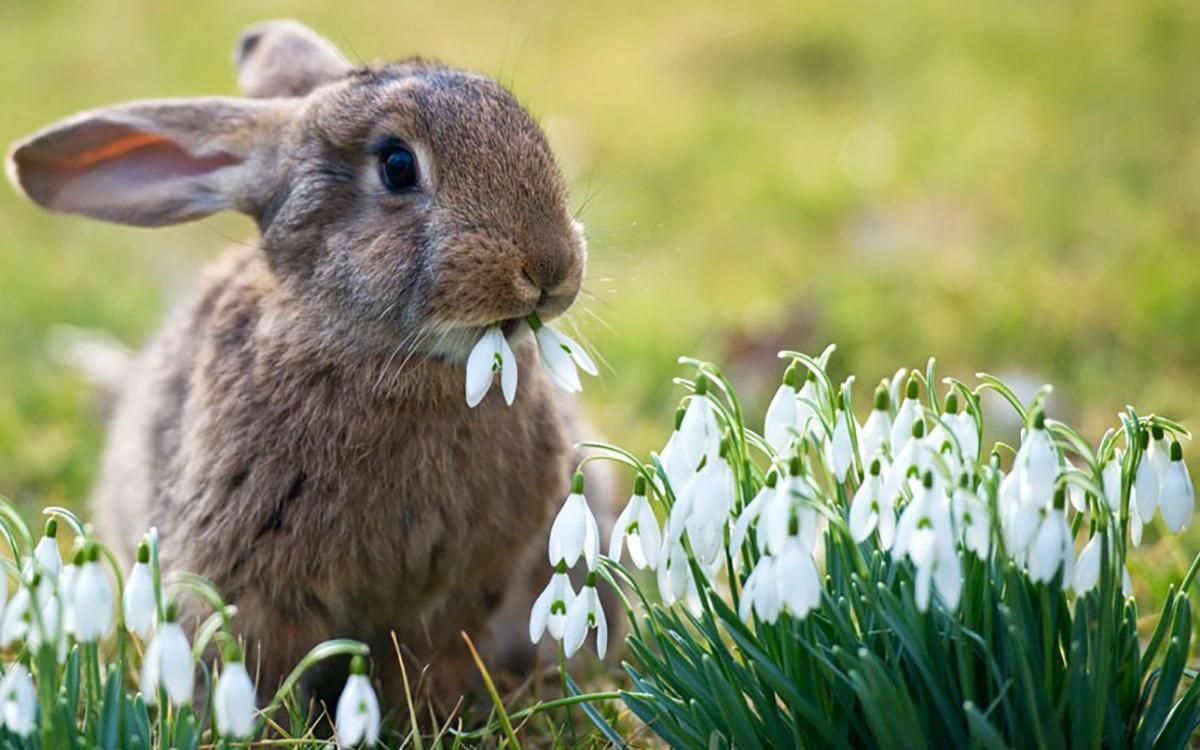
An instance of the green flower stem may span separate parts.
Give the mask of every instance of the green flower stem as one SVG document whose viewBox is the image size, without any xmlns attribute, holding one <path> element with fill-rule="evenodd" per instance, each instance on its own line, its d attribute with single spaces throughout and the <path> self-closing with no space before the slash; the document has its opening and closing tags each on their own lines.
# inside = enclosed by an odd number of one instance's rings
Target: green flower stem
<svg viewBox="0 0 1200 750">
<path fill-rule="evenodd" d="M 262 716 L 259 720 L 259 732 L 263 721 L 262 717 L 269 716 L 281 705 L 286 697 L 291 694 L 306 671 L 317 664 L 330 658 L 343 655 L 368 657 L 370 653 L 369 647 L 361 642 L 348 639 L 337 639 L 323 642 L 311 649 L 289 674 L 266 707 L 262 711 Z"/>
</svg>

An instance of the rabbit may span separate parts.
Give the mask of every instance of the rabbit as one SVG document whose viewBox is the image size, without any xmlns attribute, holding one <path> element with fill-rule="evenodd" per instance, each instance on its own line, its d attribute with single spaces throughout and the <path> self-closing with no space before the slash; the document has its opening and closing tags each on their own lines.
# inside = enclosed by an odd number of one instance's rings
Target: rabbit
<svg viewBox="0 0 1200 750">
<path fill-rule="evenodd" d="M 238 610 L 235 620 L 263 700 L 313 645 L 333 637 L 357 638 L 369 644 L 387 697 L 403 696 L 390 634 L 419 666 L 429 664 L 430 696 L 447 704 L 473 683 L 477 673 L 459 634 L 465 630 L 504 666 L 527 671 L 537 658 L 526 628 L 530 605 L 551 574 L 545 546 L 549 522 L 568 489 L 585 425 L 537 365 L 536 344 L 518 322 L 533 311 L 547 321 L 567 311 L 580 291 L 588 255 L 583 229 L 570 212 L 564 180 L 541 128 L 510 93 L 489 77 L 420 59 L 355 68 L 326 39 L 296 21 L 273 21 L 248 29 L 235 48 L 238 79 L 246 98 L 216 96 L 138 101 L 82 112 L 16 143 L 6 162 L 10 181 L 34 203 L 53 211 L 146 228 L 177 224 L 232 209 L 252 218 L 260 241 L 228 250 L 205 271 L 193 300 L 177 309 L 128 370 L 110 427 L 92 504 L 96 531 L 128 560 L 146 527 L 158 528 L 164 571 L 191 571 L 211 579 Z M 495 389 L 473 410 L 464 401 L 464 361 L 485 328 L 498 322 L 511 338 L 519 365 L 519 390 L 510 408 Z M 593 471 L 588 493 L 604 528 L 612 526 L 611 480 Z M 345 675 L 324 668 L 304 685 L 312 697 L 333 700 Z M 180 603 L 194 628 L 199 605 Z"/>
</svg>

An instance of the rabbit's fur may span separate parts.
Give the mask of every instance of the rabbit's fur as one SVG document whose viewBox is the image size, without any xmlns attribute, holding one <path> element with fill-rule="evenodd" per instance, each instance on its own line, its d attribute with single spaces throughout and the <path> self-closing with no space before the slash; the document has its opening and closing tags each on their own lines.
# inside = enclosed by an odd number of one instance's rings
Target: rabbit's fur
<svg viewBox="0 0 1200 750">
<path fill-rule="evenodd" d="M 525 624 L 532 600 L 551 573 L 544 552 L 546 524 L 568 489 L 577 435 L 571 412 L 540 369 L 531 336 L 518 337 L 519 389 L 510 408 L 495 388 L 475 410 L 464 404 L 464 360 L 485 326 L 538 311 L 547 320 L 566 310 L 580 290 L 587 255 L 581 227 L 571 217 L 562 178 L 540 128 L 511 95 L 490 78 L 419 60 L 353 70 L 329 43 L 296 22 L 274 22 L 248 30 L 236 52 L 242 90 L 261 99 L 212 98 L 144 101 L 88 112 L 49 127 L 16 146 L 9 159 L 10 177 L 31 199 L 52 210 L 142 226 L 178 223 L 230 208 L 251 215 L 263 235 L 258 246 L 232 249 L 207 271 L 194 302 L 180 309 L 142 354 L 117 407 L 94 500 L 98 532 L 128 556 L 147 526 L 158 526 L 165 569 L 191 571 L 212 579 L 232 604 L 261 693 L 268 693 L 311 646 L 333 636 L 368 641 L 389 691 L 396 691 L 390 632 L 420 665 L 429 663 L 436 693 L 452 697 L 474 677 L 459 632 L 484 642 L 488 627 L 499 636 L 492 653 L 527 666 L 532 655 Z M 393 195 L 380 183 L 377 148 L 386 138 L 402 140 L 416 154 L 422 181 L 416 191 Z M 589 488 L 601 517 L 608 506 Z"/>
</svg>

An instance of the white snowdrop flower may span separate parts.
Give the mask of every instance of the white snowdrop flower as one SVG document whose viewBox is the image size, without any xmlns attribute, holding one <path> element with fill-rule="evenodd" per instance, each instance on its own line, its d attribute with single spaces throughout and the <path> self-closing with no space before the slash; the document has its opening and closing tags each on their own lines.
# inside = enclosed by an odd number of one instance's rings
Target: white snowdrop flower
<svg viewBox="0 0 1200 750">
<path fill-rule="evenodd" d="M 680 430 L 687 408 L 680 406 L 676 412 L 674 430 L 660 454 L 660 460 L 672 493 L 678 496 L 684 487 L 696 472 L 699 460 L 693 463 L 683 449 L 677 449 L 677 443 L 683 442 L 680 436 Z"/>
<path fill-rule="evenodd" d="M 964 547 L 980 558 L 986 558 L 990 549 L 991 522 L 987 507 L 970 486 L 969 476 L 963 474 L 960 482 L 951 497 L 951 511 L 957 538 L 962 540 Z"/>
<path fill-rule="evenodd" d="M 975 421 L 968 411 L 959 411 L 958 398 L 956 392 L 952 391 L 947 395 L 943 419 L 956 439 L 964 463 L 973 464 L 979 457 L 979 435 Z"/>
<path fill-rule="evenodd" d="M 953 524 L 948 503 L 942 492 L 935 491 L 932 471 L 927 471 L 923 474 L 920 487 L 898 521 L 893 555 L 906 555 L 912 562 L 916 571 L 914 586 L 914 599 L 920 612 L 927 611 L 930 600 L 931 588 L 936 587 L 949 609 L 955 609 L 961 596 L 962 578 L 961 566 L 955 547 Z"/>
<path fill-rule="evenodd" d="M 778 489 L 768 500 L 756 526 L 760 539 L 765 539 L 766 550 L 773 555 L 780 555 L 794 521 L 797 525 L 797 533 L 807 549 L 813 549 L 819 532 L 819 518 L 812 504 L 815 499 L 811 488 L 801 475 L 801 460 L 794 456 L 789 463 L 788 476 L 781 479 Z"/>
<path fill-rule="evenodd" d="M 736 519 L 731 531 L 729 548 L 732 554 L 735 565 L 740 565 L 741 559 L 740 553 L 750 526 L 756 523 L 767 503 L 776 490 L 779 475 L 776 469 L 772 468 L 767 474 L 764 485 L 750 502 L 742 510 Z"/>
<path fill-rule="evenodd" d="M 783 601 L 780 595 L 777 576 L 775 571 L 776 561 L 771 555 L 763 555 L 747 579 L 742 595 L 743 599 L 739 607 L 739 613 L 743 620 L 749 620 L 751 611 L 766 623 L 774 623 L 783 609 Z"/>
<path fill-rule="evenodd" d="M 700 602 L 694 574 L 690 566 L 685 548 L 678 542 L 674 543 L 664 540 L 664 549 L 660 556 L 660 562 L 657 572 L 657 586 L 664 605 L 670 606 L 680 601 L 686 601 L 688 608 L 694 612 L 699 611 Z"/>
<path fill-rule="evenodd" d="M 724 533 L 731 511 L 736 492 L 735 477 L 726 457 L 730 443 L 726 440 L 721 444 L 720 455 L 714 460 L 706 463 L 693 480 L 693 485 L 686 499 L 690 501 L 690 509 L 685 518 L 685 524 L 694 554 L 701 565 L 710 566 L 720 559 L 724 550 Z"/>
<path fill-rule="evenodd" d="M 1163 517 L 1169 530 L 1173 533 L 1178 533 L 1189 525 L 1194 509 L 1195 502 L 1194 489 L 1187 467 L 1182 458 L 1182 449 L 1180 443 L 1176 441 L 1170 445 L 1170 461 L 1163 478 L 1160 506 Z"/>
<path fill-rule="evenodd" d="M 1115 451 L 1113 456 L 1102 466 L 1102 481 L 1105 498 L 1111 510 L 1119 511 L 1121 502 L 1122 482 L 1122 455 L 1120 451 Z"/>
<path fill-rule="evenodd" d="M 861 543 L 866 540 L 872 532 L 878 529 L 880 547 L 885 550 L 890 549 L 894 540 L 896 520 L 894 501 L 883 494 L 880 459 L 876 458 L 872 461 L 867 475 L 852 499 L 849 516 L 849 527 L 854 540 Z"/>
<path fill-rule="evenodd" d="M 799 437 L 803 438 L 808 432 L 814 423 L 820 424 L 820 420 L 813 405 L 819 403 L 820 392 L 815 374 L 810 370 L 803 385 L 796 394 L 796 431 Z"/>
<path fill-rule="evenodd" d="M 891 447 L 894 456 L 912 436 L 914 423 L 922 419 L 921 406 L 917 399 L 918 393 L 918 384 L 915 377 L 911 377 L 908 382 L 904 398 L 899 408 L 891 429 Z"/>
<path fill-rule="evenodd" d="M 704 457 L 715 458 L 720 445 L 721 437 L 720 430 L 716 415 L 716 409 L 708 395 L 708 378 L 701 372 L 696 376 L 694 393 L 690 398 L 672 446 L 672 452 L 680 452 L 679 460 L 684 461 L 694 471 Z"/>
<path fill-rule="evenodd" d="M 1160 479 L 1160 485 L 1170 464 L 1170 442 L 1167 438 L 1165 430 L 1160 426 L 1156 424 L 1149 429 L 1151 438 L 1148 447 L 1147 454 Z"/>
<path fill-rule="evenodd" d="M 1059 488 L 1052 508 L 1042 510 L 1042 518 L 1036 535 L 1030 547 L 1027 565 L 1030 576 L 1034 581 L 1049 582 L 1062 568 L 1064 581 L 1071 582 L 1074 560 L 1074 544 L 1063 508 L 1065 504 L 1065 490 Z"/>
<path fill-rule="evenodd" d="M 75 585 L 80 567 L 83 561 L 82 556 L 82 550 L 76 554 L 76 558 L 65 566 L 59 580 L 59 587 L 63 609 L 63 629 L 65 634 L 74 635 L 75 630 L 74 623 L 74 610 L 73 601 Z M 0 631 L 4 630 L 0 624 Z"/>
<path fill-rule="evenodd" d="M 60 625 L 61 616 L 61 609 L 57 595 L 51 594 L 44 599 L 39 606 L 39 618 L 34 620 L 32 611 L 29 613 L 30 623 L 26 638 L 30 649 L 35 652 L 39 650 L 43 643 L 53 645 L 58 663 L 65 663 L 67 652 L 67 642 L 66 633 Z M 35 601 L 41 595 L 34 597 Z"/>
<path fill-rule="evenodd" d="M 352 658 L 350 674 L 339 698 L 335 715 L 335 732 L 338 745 L 344 747 L 351 747 L 363 742 L 372 747 L 378 742 L 380 730 L 381 718 L 379 702 L 374 690 L 366 674 L 366 662 L 360 655 Z"/>
<path fill-rule="evenodd" d="M 1133 547 L 1139 547 L 1142 541 L 1144 527 L 1144 523 L 1141 518 L 1140 514 L 1135 507 L 1130 514 L 1130 540 Z"/>
<path fill-rule="evenodd" d="M 542 363 L 551 380 L 561 389 L 568 393 L 577 393 L 583 389 L 577 370 L 581 370 L 592 376 L 598 376 L 598 369 L 583 347 L 573 340 L 560 332 L 542 323 L 535 312 L 527 317 L 527 321 L 534 332 Z"/>
<path fill-rule="evenodd" d="M 1067 496 L 1071 506 L 1076 513 L 1083 513 L 1087 511 L 1086 494 L 1083 488 L 1077 484 L 1072 482 L 1067 484 Z M 1070 459 L 1066 459 L 1065 463 L 1067 471 L 1063 473 L 1079 472 L 1078 467 Z"/>
<path fill-rule="evenodd" d="M 0 647 L 6 647 L 27 636 L 29 632 L 31 616 L 30 612 L 31 596 L 28 586 L 20 585 L 6 608 L 0 621 Z"/>
<path fill-rule="evenodd" d="M 1153 518 L 1159 503 L 1160 485 L 1159 474 L 1148 452 L 1149 442 L 1149 433 L 1142 431 L 1139 438 L 1142 451 L 1135 473 L 1134 486 L 1132 498 L 1136 505 L 1137 512 L 1143 523 L 1149 523 Z"/>
<path fill-rule="evenodd" d="M 214 709 L 218 731 L 223 738 L 248 739 L 254 731 L 256 704 L 256 696 L 254 686 L 240 653 L 236 653 L 225 660 L 222 670 L 217 680 L 213 695 Z"/>
<path fill-rule="evenodd" d="M 1093 589 L 1098 583 L 1101 570 L 1103 535 L 1097 531 L 1091 538 L 1085 546 L 1078 557 L 1070 584 L 1072 589 L 1077 595 L 1081 595 Z"/>
<path fill-rule="evenodd" d="M 620 561 L 624 547 L 628 547 L 630 559 L 638 569 L 655 568 L 661 543 L 661 534 L 657 519 L 646 497 L 646 481 L 644 476 L 640 474 L 636 477 L 632 498 L 615 521 L 609 544 L 609 556 L 616 561 Z"/>
<path fill-rule="evenodd" d="M 51 518 L 46 522 L 44 535 L 39 541 L 34 550 L 32 559 L 44 577 L 44 580 L 51 584 L 60 575 L 62 568 L 62 562 L 59 548 L 56 537 L 57 527 L 57 519 Z"/>
<path fill-rule="evenodd" d="M 576 597 L 567 574 L 568 566 L 561 561 L 555 566 L 555 570 L 547 586 L 534 602 L 530 617 L 530 640 L 534 643 L 540 642 L 547 631 L 556 640 L 562 640 L 569 607 Z"/>
<path fill-rule="evenodd" d="M 776 391 L 768 407 L 765 418 L 763 437 L 778 455 L 786 455 L 797 432 L 797 392 L 796 385 L 799 365 L 794 362 L 786 369 L 783 381 Z"/>
<path fill-rule="evenodd" d="M 0 682 L 0 718 L 7 729 L 20 737 L 29 737 L 36 727 L 37 703 L 37 695 L 31 674 L 25 666 L 19 662 L 11 665 Z"/>
<path fill-rule="evenodd" d="M 868 466 L 882 448 L 886 445 L 890 446 L 890 440 L 892 424 L 889 409 L 889 396 L 886 388 L 881 385 L 876 390 L 873 408 L 862 428 L 859 432 L 858 439 L 861 466 Z"/>
<path fill-rule="evenodd" d="M 796 536 L 792 534 L 786 542 L 774 565 L 775 586 L 783 608 L 799 619 L 804 619 L 810 611 L 820 605 L 821 595 L 821 580 L 811 553 Z"/>
<path fill-rule="evenodd" d="M 99 548 L 94 544 L 88 548 L 86 561 L 81 568 L 76 581 L 73 594 L 73 603 L 75 622 L 75 634 L 80 641 L 89 642 L 98 640 L 106 635 L 112 629 L 114 614 L 114 597 L 111 584 L 99 561 Z"/>
<path fill-rule="evenodd" d="M 596 629 L 596 654 L 602 660 L 606 653 L 608 637 L 606 618 L 595 585 L 596 573 L 589 573 L 579 594 L 569 606 L 563 640 L 564 653 L 567 658 L 572 657 L 583 645 L 589 629 Z"/>
<path fill-rule="evenodd" d="M 845 409 L 838 409 L 833 432 L 829 445 L 832 471 L 839 483 L 845 483 L 848 471 L 853 464 L 854 452 L 849 427 L 849 422 Z"/>
<path fill-rule="evenodd" d="M 126 581 L 123 593 L 123 614 L 126 627 L 144 640 L 155 623 L 157 612 L 156 596 L 151 567 L 149 563 L 149 547 L 142 541 L 137 550 L 137 559 Z"/>
<path fill-rule="evenodd" d="M 1060 471 L 1059 455 L 1045 426 L 1045 414 L 1039 409 L 1033 416 L 1031 429 L 1027 431 L 1014 461 L 1013 472 L 1019 479 L 1020 498 L 1022 503 L 1046 506 L 1053 500 L 1054 486 Z"/>
<path fill-rule="evenodd" d="M 883 485 L 883 494 L 889 501 L 895 503 L 911 475 L 921 477 L 931 466 L 931 458 L 925 443 L 925 425 L 923 420 L 917 420 L 911 424 L 911 433 L 908 439 L 900 446 L 893 462 L 888 468 Z"/>
<path fill-rule="evenodd" d="M 473 408 L 479 404 L 490 389 L 496 372 L 500 373 L 502 393 L 507 404 L 511 405 L 515 398 L 517 383 L 517 365 L 515 356 L 507 340 L 499 326 L 491 326 L 485 332 L 469 354 L 466 367 L 465 393 L 468 406 Z"/>
<path fill-rule="evenodd" d="M 190 702 L 195 687 L 191 647 L 185 634 L 175 620 L 175 606 L 172 602 L 167 607 L 166 621 L 159 627 L 145 653 L 142 666 L 141 687 L 147 704 L 155 705 L 159 687 L 163 688 L 169 701 L 177 707 Z"/>
<path fill-rule="evenodd" d="M 589 570 L 595 569 L 599 554 L 599 533 L 598 526 L 584 495 L 584 475 L 577 471 L 573 479 L 571 492 L 554 520 L 549 537 L 548 556 L 550 564 L 555 565 L 564 560 L 568 567 L 573 567 L 582 555 Z"/>
</svg>

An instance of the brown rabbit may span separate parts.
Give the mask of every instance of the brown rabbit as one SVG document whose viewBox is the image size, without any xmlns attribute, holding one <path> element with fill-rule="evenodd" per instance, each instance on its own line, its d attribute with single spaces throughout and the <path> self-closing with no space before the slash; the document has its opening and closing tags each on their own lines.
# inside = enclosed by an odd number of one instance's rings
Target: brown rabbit
<svg viewBox="0 0 1200 750">
<path fill-rule="evenodd" d="M 438 696 L 455 696 L 474 675 L 458 633 L 484 641 L 490 628 L 496 658 L 527 667 L 533 654 L 525 628 L 530 604 L 551 573 L 545 557 L 545 527 L 568 488 L 576 429 L 570 411 L 538 366 L 531 336 L 514 339 L 520 378 L 516 402 L 508 408 L 495 388 L 475 410 L 464 402 L 464 358 L 485 327 L 501 321 L 509 334 L 529 312 L 548 320 L 567 310 L 579 292 L 587 256 L 582 227 L 572 219 L 562 178 L 542 131 L 511 94 L 487 77 L 420 60 L 353 69 L 328 41 L 294 21 L 276 21 L 248 30 L 236 49 L 240 86 L 255 99 L 217 97 L 140 101 L 82 113 L 36 133 L 11 151 L 9 176 L 33 201 L 50 210 L 138 226 L 176 225 L 231 208 L 252 217 L 262 234 L 257 246 L 231 249 L 206 272 L 195 301 L 178 310 L 133 366 L 116 411 L 93 503 L 100 534 L 128 555 L 147 526 L 158 526 L 166 569 L 194 571 L 213 580 L 236 606 L 252 672 L 258 667 L 260 693 L 268 693 L 311 646 L 330 637 L 355 637 L 371 644 L 388 691 L 396 691 L 390 632 L 431 671 Z M 331 675 L 310 687 L 318 697 L 332 698 L 342 678 Z"/>
</svg>

